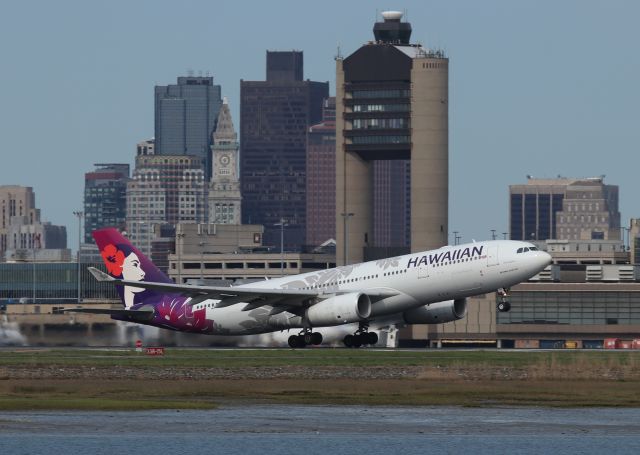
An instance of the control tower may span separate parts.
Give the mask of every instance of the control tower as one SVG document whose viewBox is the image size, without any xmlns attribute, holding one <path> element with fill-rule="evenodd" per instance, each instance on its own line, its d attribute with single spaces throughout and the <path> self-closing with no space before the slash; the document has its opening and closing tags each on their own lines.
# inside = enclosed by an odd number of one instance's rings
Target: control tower
<svg viewBox="0 0 640 455">
<path fill-rule="evenodd" d="M 342 264 L 377 259 L 382 254 L 373 242 L 373 205 L 374 195 L 373 162 L 379 160 L 410 160 L 410 188 L 407 195 L 410 212 L 410 251 L 415 252 L 439 247 L 447 243 L 448 221 L 448 60 L 442 51 L 430 49 L 410 42 L 412 28 L 408 22 L 402 22 L 402 12 L 388 11 L 382 13 L 383 22 L 374 23 L 374 39 L 344 59 L 339 56 L 336 60 L 336 198 L 337 263 Z"/>
</svg>

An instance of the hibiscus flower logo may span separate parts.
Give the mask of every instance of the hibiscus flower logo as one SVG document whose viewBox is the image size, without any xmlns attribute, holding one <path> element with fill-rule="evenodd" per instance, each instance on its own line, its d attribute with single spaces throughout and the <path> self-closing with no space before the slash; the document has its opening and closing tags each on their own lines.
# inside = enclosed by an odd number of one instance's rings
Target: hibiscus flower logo
<svg viewBox="0 0 640 455">
<path fill-rule="evenodd" d="M 117 249 L 113 244 L 108 244 L 101 253 L 103 259 L 106 266 L 107 270 L 111 275 L 116 277 L 122 275 L 122 267 L 125 259 L 125 255 L 122 251 Z"/>
</svg>

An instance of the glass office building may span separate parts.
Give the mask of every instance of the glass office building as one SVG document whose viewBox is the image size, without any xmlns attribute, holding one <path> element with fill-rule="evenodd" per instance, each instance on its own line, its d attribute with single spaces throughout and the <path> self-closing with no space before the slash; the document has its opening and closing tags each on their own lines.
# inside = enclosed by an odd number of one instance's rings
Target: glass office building
<svg viewBox="0 0 640 455">
<path fill-rule="evenodd" d="M 211 159 L 210 152 L 211 138 L 222 102 L 220 86 L 213 83 L 213 77 L 202 77 L 189 76 L 177 78 L 177 84 L 155 87 L 155 155 L 191 155 L 199 157 L 205 161 L 206 176 L 207 180 L 211 178 Z"/>
<path fill-rule="evenodd" d="M 298 249 L 305 243 L 307 202 L 306 195 L 307 165 L 306 161 L 307 133 L 309 127 L 321 121 L 323 101 L 329 94 L 329 83 L 303 80 L 303 55 L 301 51 L 281 52 L 267 51 L 267 81 L 241 81 L 240 130 L 240 176 L 242 196 L 242 224 L 261 224 L 265 226 L 264 239 L 265 245 L 275 246 L 280 244 L 281 228 L 277 225 L 283 219 L 286 224 L 284 239 L 285 249 Z"/>
<path fill-rule="evenodd" d="M 70 262 L 64 263 L 0 263 L 0 301 L 7 303 L 75 303 L 78 299 L 78 264 Z M 80 300 L 109 300 L 118 298 L 115 286 L 111 283 L 105 282 L 98 282 L 90 273 L 87 268 L 93 267 L 106 271 L 102 263 L 81 263 L 80 268 Z"/>
<path fill-rule="evenodd" d="M 95 171 L 85 173 L 84 206 L 84 243 L 93 243 L 91 232 L 95 230 L 106 227 L 114 227 L 124 230 L 126 215 L 126 190 L 129 177 L 129 164 L 95 164 Z"/>
</svg>

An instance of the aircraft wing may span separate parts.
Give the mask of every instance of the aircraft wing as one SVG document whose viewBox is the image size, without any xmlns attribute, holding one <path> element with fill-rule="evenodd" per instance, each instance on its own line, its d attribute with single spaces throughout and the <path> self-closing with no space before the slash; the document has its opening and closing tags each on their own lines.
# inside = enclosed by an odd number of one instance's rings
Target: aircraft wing
<svg viewBox="0 0 640 455">
<path fill-rule="evenodd" d="M 109 281 L 117 285 L 149 289 L 191 297 L 190 305 L 194 305 L 208 299 L 220 300 L 215 307 L 220 308 L 243 302 L 252 305 L 247 310 L 265 305 L 293 307 L 301 307 L 304 299 L 316 298 L 319 294 L 315 291 L 278 289 L 270 289 L 239 287 L 220 287 L 185 285 L 168 283 L 142 282 L 117 279 L 93 267 L 89 267 L 89 270 L 98 281 Z"/>
<path fill-rule="evenodd" d="M 219 300 L 215 308 L 222 308 L 243 302 L 248 304 L 242 309 L 247 311 L 264 305 L 290 307 L 302 307 L 304 299 L 328 298 L 321 289 L 315 290 L 253 288 L 249 287 L 218 287 L 135 281 L 117 279 L 93 267 L 89 267 L 89 270 L 98 281 L 109 281 L 117 285 L 149 289 L 191 297 L 190 304 L 194 305 L 208 299 Z M 395 290 L 363 290 L 374 302 L 398 294 Z"/>
</svg>

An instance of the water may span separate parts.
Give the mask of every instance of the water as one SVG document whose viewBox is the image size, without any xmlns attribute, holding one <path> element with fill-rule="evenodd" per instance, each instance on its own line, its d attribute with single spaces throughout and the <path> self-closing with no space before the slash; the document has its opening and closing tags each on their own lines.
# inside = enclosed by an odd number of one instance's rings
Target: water
<svg viewBox="0 0 640 455">
<path fill-rule="evenodd" d="M 640 453 L 640 409 L 575 409 L 517 408 L 391 407 L 247 405 L 243 407 L 233 406 L 210 411 L 78 412 L 0 412 L 0 454 L 34 454 L 38 453 L 85 454 L 135 453 L 139 455 L 166 453 L 203 453 L 246 454 L 260 453 L 332 455 L 336 453 L 362 454 L 383 453 L 423 454 L 427 452 L 489 454 L 509 452 L 522 453 Z"/>
</svg>

